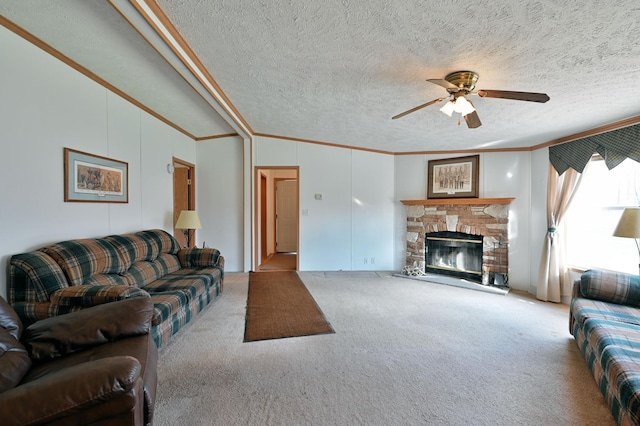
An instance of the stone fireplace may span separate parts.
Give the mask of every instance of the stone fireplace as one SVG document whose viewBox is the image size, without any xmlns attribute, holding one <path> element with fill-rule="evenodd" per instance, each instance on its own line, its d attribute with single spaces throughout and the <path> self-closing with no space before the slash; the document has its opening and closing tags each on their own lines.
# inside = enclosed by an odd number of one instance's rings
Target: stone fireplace
<svg viewBox="0 0 640 426">
<path fill-rule="evenodd" d="M 455 199 L 402 200 L 407 207 L 406 258 L 405 266 L 416 267 L 425 272 L 457 276 L 486 284 L 505 284 L 508 273 L 508 247 L 509 205 L 514 198 L 467 198 Z M 434 241 L 428 239 L 446 238 L 437 250 L 436 260 L 428 258 L 435 253 L 428 253 L 427 246 Z M 473 244 L 479 245 L 477 241 L 481 241 L 481 256 L 476 249 L 475 256 L 481 257 L 481 262 L 463 258 L 473 250 Z M 458 250 L 466 240 L 468 248 Z"/>
</svg>

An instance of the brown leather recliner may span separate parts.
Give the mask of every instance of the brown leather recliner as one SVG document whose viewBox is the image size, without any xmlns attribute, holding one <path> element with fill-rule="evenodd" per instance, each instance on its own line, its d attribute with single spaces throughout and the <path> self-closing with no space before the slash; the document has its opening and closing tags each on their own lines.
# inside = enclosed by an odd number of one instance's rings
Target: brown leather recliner
<svg viewBox="0 0 640 426">
<path fill-rule="evenodd" d="M 157 347 L 150 333 L 153 304 L 149 298 L 139 297 L 104 304 L 39 321 L 24 329 L 16 313 L 4 299 L 0 296 L 0 418 L 3 425 L 29 425 L 33 424 L 78 425 L 98 424 L 103 425 L 152 425 L 156 390 Z"/>
</svg>

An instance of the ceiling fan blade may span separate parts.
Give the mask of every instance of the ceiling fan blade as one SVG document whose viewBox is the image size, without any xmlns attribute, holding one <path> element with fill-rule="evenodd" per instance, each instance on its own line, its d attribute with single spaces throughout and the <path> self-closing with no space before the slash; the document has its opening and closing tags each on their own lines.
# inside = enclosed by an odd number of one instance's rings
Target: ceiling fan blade
<svg viewBox="0 0 640 426">
<path fill-rule="evenodd" d="M 414 112 L 431 105 L 442 101 L 449 98 L 450 97 L 445 97 L 437 99 L 436 99 L 421 105 L 415 107 L 409 110 L 399 114 L 392 117 L 392 119 L 397 119 Z"/>
<path fill-rule="evenodd" d="M 544 93 L 523 92 L 511 91 L 489 90 L 478 90 L 477 95 L 481 97 L 498 98 L 527 101 L 545 103 L 550 99 L 548 95 Z"/>
<path fill-rule="evenodd" d="M 464 118 L 469 128 L 477 128 L 481 126 L 482 124 L 476 111 L 474 111 L 464 116 Z"/>
<path fill-rule="evenodd" d="M 458 92 L 459 88 L 459 87 L 453 84 L 446 80 L 442 79 L 427 79 L 426 81 L 440 86 L 445 88 L 446 89 L 454 91 Z"/>
</svg>

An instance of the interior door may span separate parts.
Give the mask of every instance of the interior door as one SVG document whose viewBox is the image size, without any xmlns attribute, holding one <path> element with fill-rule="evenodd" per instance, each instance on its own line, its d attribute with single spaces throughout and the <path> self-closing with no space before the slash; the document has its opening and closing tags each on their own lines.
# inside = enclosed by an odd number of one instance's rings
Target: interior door
<svg viewBox="0 0 640 426">
<path fill-rule="evenodd" d="M 276 182 L 276 252 L 297 252 L 297 242 L 298 238 L 297 234 L 298 226 L 298 188 L 298 184 L 296 180 L 280 180 Z"/>
<path fill-rule="evenodd" d="M 187 239 L 182 229 L 175 229 L 175 225 L 182 210 L 195 210 L 195 205 L 193 191 L 193 182 L 192 175 L 194 174 L 193 165 L 181 162 L 174 158 L 173 188 L 174 202 L 173 215 L 174 235 L 181 247 L 187 246 Z M 191 236 L 191 242 L 195 241 L 194 234 L 194 230 L 190 230 Z"/>
</svg>

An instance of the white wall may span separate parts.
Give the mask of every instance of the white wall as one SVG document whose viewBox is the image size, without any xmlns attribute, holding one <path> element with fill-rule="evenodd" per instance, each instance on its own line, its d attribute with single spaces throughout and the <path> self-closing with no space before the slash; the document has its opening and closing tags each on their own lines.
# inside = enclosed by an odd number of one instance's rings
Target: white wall
<svg viewBox="0 0 640 426">
<path fill-rule="evenodd" d="M 0 295 L 6 297 L 7 266 L 11 255 L 35 249 L 47 244 L 67 239 L 103 236 L 149 228 L 161 228 L 172 232 L 172 179 L 165 169 L 174 155 L 195 164 L 195 142 L 134 106 L 3 27 L 0 27 L 0 141 L 1 145 L 0 216 Z M 129 202 L 124 204 L 64 202 L 63 151 L 66 147 L 128 162 L 129 186 Z"/>
<path fill-rule="evenodd" d="M 394 192 L 394 160 L 392 156 L 360 151 L 352 151 L 352 219 L 353 223 L 352 236 L 352 262 L 354 270 L 394 270 L 398 269 L 394 263 L 393 249 L 394 233 L 394 213 L 395 209 Z"/>
<path fill-rule="evenodd" d="M 196 207 L 202 223 L 202 228 L 196 232 L 196 243 L 201 246 L 204 242 L 209 247 L 217 248 L 225 258 L 225 271 L 243 271 L 243 240 L 245 236 L 243 232 L 243 140 L 237 136 L 229 138 L 201 141 L 196 143 L 197 162 L 196 167 Z"/>
<path fill-rule="evenodd" d="M 300 202 L 300 239 L 299 262 L 301 270 L 393 270 L 393 218 L 394 212 L 393 189 L 393 156 L 314 144 L 293 142 L 271 138 L 256 137 L 254 166 L 299 166 Z M 316 193 L 322 195 L 321 201 L 315 198 Z"/>
<path fill-rule="evenodd" d="M 529 227 L 531 216 L 530 190 L 531 178 L 531 152 L 512 152 L 494 153 L 480 153 L 480 174 L 479 197 L 484 198 L 516 198 L 510 205 L 509 252 L 509 284 L 511 288 L 529 291 L 531 276 L 530 262 L 531 254 Z M 403 266 L 406 253 L 406 242 L 403 237 L 406 230 L 406 209 L 399 200 L 426 199 L 427 164 L 429 160 L 457 157 L 450 154 L 447 155 L 418 155 L 396 156 L 395 163 L 395 210 L 396 248 L 395 252 L 396 262 L 400 268 Z"/>
</svg>

